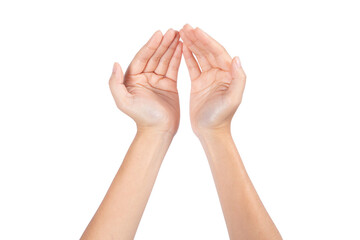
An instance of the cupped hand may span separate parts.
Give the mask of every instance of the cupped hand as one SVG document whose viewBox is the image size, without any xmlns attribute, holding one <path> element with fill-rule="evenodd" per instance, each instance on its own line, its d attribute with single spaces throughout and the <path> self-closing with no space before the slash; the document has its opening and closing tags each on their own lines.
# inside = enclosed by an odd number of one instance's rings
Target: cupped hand
<svg viewBox="0 0 360 240">
<path fill-rule="evenodd" d="M 230 130 L 231 120 L 235 112 L 241 101 L 245 85 L 246 76 L 242 68 L 238 56 L 232 59 L 225 49 L 220 44 L 199 28 L 193 29 L 188 23 L 180 31 L 180 35 L 183 42 L 183 53 L 189 72 L 191 80 L 190 115 L 192 128 L 196 135 L 202 134 L 203 132 L 221 129 Z"/>
<path fill-rule="evenodd" d="M 179 106 L 179 99 L 177 89 L 177 76 L 182 54 L 182 42 L 179 41 L 179 34 L 176 30 L 169 29 L 163 36 L 161 32 L 157 31 L 135 56 L 124 75 L 118 62 L 114 64 L 112 76 L 109 81 L 111 92 L 119 109 L 135 120 L 139 131 L 148 130 L 153 130 L 175 134 L 178 128 L 180 115 Z"/>
</svg>

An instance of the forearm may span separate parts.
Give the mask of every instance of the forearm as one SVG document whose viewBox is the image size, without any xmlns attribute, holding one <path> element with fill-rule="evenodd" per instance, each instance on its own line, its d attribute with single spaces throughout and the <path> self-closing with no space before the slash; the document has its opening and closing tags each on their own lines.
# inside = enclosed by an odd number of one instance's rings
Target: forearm
<svg viewBox="0 0 360 240">
<path fill-rule="evenodd" d="M 245 239 L 249 240 L 254 239 L 281 239 L 279 232 L 265 209 L 248 176 L 229 130 L 219 130 L 217 131 L 210 131 L 202 133 L 199 137 L 208 158 L 211 169 L 225 218 L 229 234 L 231 239 Z"/>
<path fill-rule="evenodd" d="M 81 239 L 133 239 L 142 215 L 151 192 L 160 167 L 163 159 L 170 144 L 172 139 L 172 134 L 164 133 L 145 131 L 137 133 L 124 159 L 122 164 L 113 181 L 104 199 L 83 235 Z"/>
</svg>

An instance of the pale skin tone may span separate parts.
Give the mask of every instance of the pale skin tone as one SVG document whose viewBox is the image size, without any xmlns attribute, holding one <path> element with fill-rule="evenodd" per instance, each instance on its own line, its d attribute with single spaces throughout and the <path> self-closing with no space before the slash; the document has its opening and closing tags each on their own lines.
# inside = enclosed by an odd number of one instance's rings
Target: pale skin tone
<svg viewBox="0 0 360 240">
<path fill-rule="evenodd" d="M 245 85 L 246 77 L 238 57 L 232 58 L 221 45 L 199 28 L 194 29 L 186 24 L 180 32 L 170 29 L 163 36 L 160 31 L 156 32 L 134 58 L 124 75 L 119 64 L 115 63 L 109 83 L 111 91 L 118 108 L 133 119 L 137 126 L 137 133 L 103 201 L 80 239 L 134 239 L 135 234 L 154 184 L 163 159 L 179 125 L 180 112 L 177 88 L 177 78 L 181 57 L 183 55 L 190 74 L 191 84 L 190 114 L 193 131 L 199 139 L 207 155 L 223 211 L 230 239 L 282 239 L 276 227 L 265 209 L 248 176 L 231 135 L 230 127 L 232 117 L 240 104 Z"/>
<path fill-rule="evenodd" d="M 282 239 L 276 227 L 265 209 L 248 176 L 231 135 L 230 126 L 232 118 L 241 102 L 245 85 L 246 77 L 238 57 L 232 58 L 222 46 L 199 28 L 194 29 L 189 25 L 185 25 L 180 34 L 184 43 L 183 54 L 190 74 L 191 84 L 190 114 L 192 127 L 199 139 L 206 153 L 216 186 L 229 234 L 230 239 L 258 240 L 263 239 Z"/>
<path fill-rule="evenodd" d="M 113 67 L 113 72 L 109 82 L 111 92 L 119 109 L 128 115 L 137 123 L 137 133 L 126 155 L 120 168 L 99 208 L 80 239 L 88 240 L 133 239 L 152 189 L 163 159 L 172 140 L 178 128 L 180 115 L 179 108 L 179 101 L 176 83 L 178 70 L 180 63 L 182 51 L 182 44 L 179 40 L 179 33 L 171 29 L 163 35 L 160 31 L 156 32 L 140 51 L 135 55 L 124 76 L 119 64 L 115 63 Z"/>
</svg>

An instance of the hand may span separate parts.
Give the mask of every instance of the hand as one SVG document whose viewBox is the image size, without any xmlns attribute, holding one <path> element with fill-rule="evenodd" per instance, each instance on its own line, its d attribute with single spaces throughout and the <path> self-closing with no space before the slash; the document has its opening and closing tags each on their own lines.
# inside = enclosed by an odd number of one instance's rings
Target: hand
<svg viewBox="0 0 360 240">
<path fill-rule="evenodd" d="M 187 23 L 179 33 L 184 43 L 183 48 L 183 53 L 189 72 L 191 80 L 190 117 L 193 130 L 197 136 L 198 135 L 209 130 L 230 129 L 231 120 L 235 112 L 241 101 L 245 85 L 246 76 L 242 68 L 238 57 L 232 59 L 225 49 L 217 42 L 199 28 L 194 29 Z M 192 53 L 194 53 L 198 61 L 196 61 Z"/>
<path fill-rule="evenodd" d="M 182 54 L 182 44 L 179 40 L 179 34 L 176 30 L 169 29 L 163 37 L 161 31 L 157 31 L 136 55 L 129 66 L 124 76 L 121 68 L 118 62 L 114 64 L 113 72 L 109 82 L 111 92 L 119 109 L 132 118 L 136 123 L 139 131 L 148 130 L 152 130 L 164 132 L 168 132 L 174 135 L 178 129 L 180 113 L 179 110 L 179 101 L 177 89 L 177 76 Z"/>
</svg>

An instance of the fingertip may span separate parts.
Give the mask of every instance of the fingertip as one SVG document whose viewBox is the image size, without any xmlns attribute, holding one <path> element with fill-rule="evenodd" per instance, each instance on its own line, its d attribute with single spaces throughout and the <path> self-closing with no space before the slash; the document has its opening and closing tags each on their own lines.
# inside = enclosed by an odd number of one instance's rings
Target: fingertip
<svg viewBox="0 0 360 240">
<path fill-rule="evenodd" d="M 195 41 L 197 37 L 196 38 L 196 33 L 195 29 L 190 26 L 191 27 L 186 27 L 188 28 L 184 29 L 184 41 L 187 42 L 195 42 Z"/>
<path fill-rule="evenodd" d="M 232 59 L 231 64 L 231 65 L 233 73 L 234 74 L 236 75 L 237 71 L 238 73 L 239 66 L 239 62 L 238 64 L 239 58 L 236 56 Z"/>
<path fill-rule="evenodd" d="M 235 65 L 237 68 L 241 68 L 241 62 L 239 56 L 235 56 L 237 57 L 234 57 L 233 62 L 234 60 Z"/>
<path fill-rule="evenodd" d="M 157 30 L 154 34 L 155 35 L 163 35 L 161 30 Z"/>
<path fill-rule="evenodd" d="M 116 62 L 114 62 L 113 67 L 112 73 L 115 74 L 116 74 L 117 70 L 117 67 L 118 63 Z"/>
<path fill-rule="evenodd" d="M 240 59 L 237 55 L 236 57 L 233 58 L 231 63 L 232 67 L 232 74 L 233 78 L 237 79 L 241 79 L 245 80 L 246 79 L 246 75 L 242 67 Z"/>
<path fill-rule="evenodd" d="M 122 81 L 123 74 L 122 69 L 119 63 L 118 62 L 114 62 L 113 67 L 112 74 L 112 78 L 110 79 L 118 80 Z"/>
<path fill-rule="evenodd" d="M 171 29 L 168 29 L 166 33 L 164 35 L 164 39 L 167 39 L 167 41 L 171 41 L 170 42 L 175 39 L 177 35 L 177 31 L 173 30 L 175 29 L 169 28 Z"/>
<path fill-rule="evenodd" d="M 157 30 L 148 41 L 145 45 L 149 47 L 152 50 L 156 49 L 160 44 L 163 38 L 163 35 L 161 31 L 159 30 Z"/>
<path fill-rule="evenodd" d="M 119 63 L 118 62 L 114 62 L 113 67 L 113 73 L 115 74 L 119 74 L 120 73 L 121 74 L 122 73 L 122 69 Z"/>
<path fill-rule="evenodd" d="M 162 30 L 157 30 L 153 35 L 151 38 L 153 40 L 156 42 L 162 41 L 161 40 L 163 36 L 162 32 L 160 31 Z"/>
<path fill-rule="evenodd" d="M 172 28 L 169 29 L 169 30 L 174 32 L 174 33 L 178 35 L 179 33 L 179 31 Z"/>
<path fill-rule="evenodd" d="M 184 25 L 183 28 L 183 29 L 190 30 L 194 28 L 189 24 L 188 23 Z"/>
<path fill-rule="evenodd" d="M 169 28 L 165 34 L 175 34 L 178 32 L 172 28 Z"/>
<path fill-rule="evenodd" d="M 186 30 L 181 29 L 179 33 L 180 33 L 180 36 L 184 43 L 187 44 L 185 43 L 190 44 L 191 42 L 191 40 L 188 35 L 185 31 Z"/>
<path fill-rule="evenodd" d="M 176 47 L 178 43 L 180 38 L 180 35 L 178 31 L 175 31 L 175 34 L 172 41 L 173 43 L 171 44 L 176 44 Z"/>
</svg>

